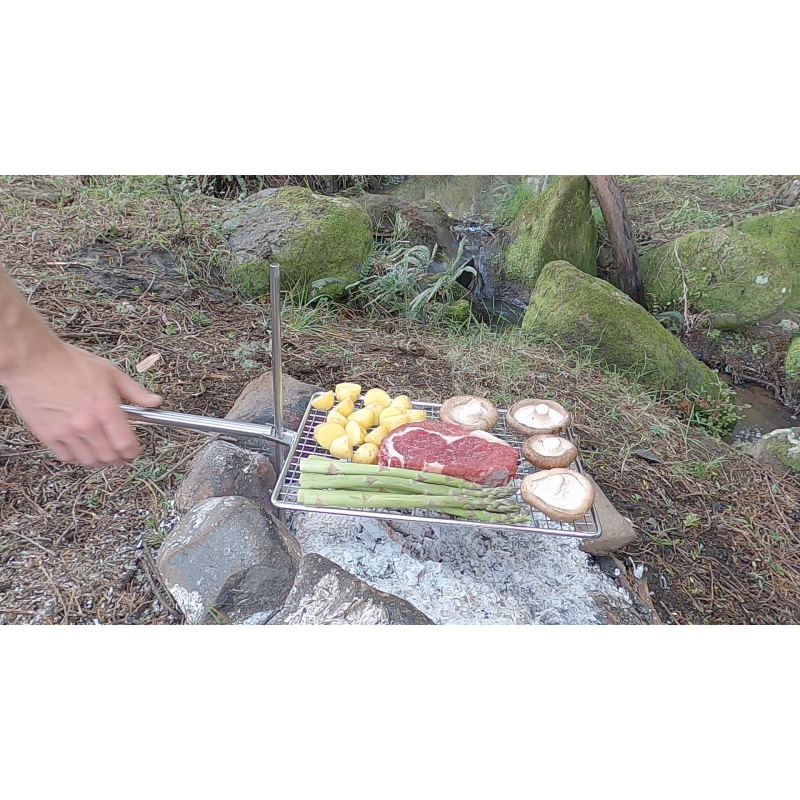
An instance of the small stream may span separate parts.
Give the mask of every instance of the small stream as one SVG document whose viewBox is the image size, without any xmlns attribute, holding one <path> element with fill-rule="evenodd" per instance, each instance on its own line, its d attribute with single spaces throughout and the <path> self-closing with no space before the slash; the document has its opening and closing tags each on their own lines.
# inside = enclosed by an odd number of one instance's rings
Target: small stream
<svg viewBox="0 0 800 800">
<path fill-rule="evenodd" d="M 508 194 L 512 186 L 524 183 L 529 184 L 536 194 L 540 192 L 549 176 L 413 176 L 388 192 L 405 201 L 431 200 L 437 202 L 454 220 L 455 235 L 468 239 L 464 255 L 473 257 L 479 272 L 484 280 L 490 279 L 488 272 L 482 269 L 480 254 L 482 247 L 492 234 L 494 215 L 498 205 Z M 776 429 L 799 426 L 798 417 L 792 414 L 792 410 L 782 405 L 771 392 L 757 384 L 734 386 L 739 404 L 749 406 L 741 411 L 743 417 L 725 441 L 731 444 L 747 444 Z M 525 312 L 525 305 L 493 296 L 494 286 L 483 281 L 472 291 L 475 310 L 481 320 L 495 329 L 519 325 Z"/>
<path fill-rule="evenodd" d="M 798 417 L 792 414 L 792 410 L 783 405 L 776 400 L 773 393 L 758 384 L 747 384 L 733 387 L 737 394 L 737 404 L 751 406 L 741 411 L 742 417 L 732 433 L 723 439 L 730 444 L 743 444 L 752 443 L 766 433 L 781 428 L 795 427 L 799 425 Z"/>
</svg>

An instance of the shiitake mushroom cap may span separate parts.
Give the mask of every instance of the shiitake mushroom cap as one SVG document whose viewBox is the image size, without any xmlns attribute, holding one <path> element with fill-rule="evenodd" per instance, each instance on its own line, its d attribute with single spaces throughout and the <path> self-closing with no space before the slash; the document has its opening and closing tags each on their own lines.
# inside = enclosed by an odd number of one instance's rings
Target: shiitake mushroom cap
<svg viewBox="0 0 800 800">
<path fill-rule="evenodd" d="M 567 429 L 571 423 L 571 415 L 558 403 L 551 400 L 535 398 L 529 398 L 517 402 L 508 409 L 505 417 L 507 425 L 522 436 L 527 437 L 539 434 L 552 434 L 559 433 Z M 548 427 L 532 427 L 524 424 L 515 418 L 515 413 L 525 406 L 545 404 L 563 416 L 563 420 L 559 423 Z"/>
<path fill-rule="evenodd" d="M 439 415 L 441 421 L 461 426 L 473 430 L 482 430 L 489 433 L 498 422 L 499 416 L 496 406 L 485 398 L 469 395 L 451 397 L 442 404 Z M 464 405 L 472 400 L 477 400 L 488 413 L 478 421 L 473 423 L 464 422 L 454 416 L 454 410 L 459 406 Z"/>
<path fill-rule="evenodd" d="M 562 522 L 573 522 L 583 517 L 591 508 L 595 499 L 595 491 L 590 481 L 585 477 L 574 470 L 563 468 L 556 468 L 530 474 L 524 478 L 520 487 L 521 496 L 525 502 L 555 520 Z M 584 497 L 579 506 L 573 509 L 560 508 L 552 505 L 542 498 L 534 493 L 534 488 L 538 482 L 559 474 L 568 475 L 579 482 L 584 491 Z"/>
<path fill-rule="evenodd" d="M 578 448 L 566 438 L 551 434 L 538 434 L 527 438 L 522 447 L 522 454 L 528 462 L 541 469 L 547 470 L 555 468 L 567 468 L 578 456 Z M 558 438 L 561 444 L 561 451 L 555 454 L 546 454 L 535 448 L 537 444 L 549 438 Z"/>
</svg>

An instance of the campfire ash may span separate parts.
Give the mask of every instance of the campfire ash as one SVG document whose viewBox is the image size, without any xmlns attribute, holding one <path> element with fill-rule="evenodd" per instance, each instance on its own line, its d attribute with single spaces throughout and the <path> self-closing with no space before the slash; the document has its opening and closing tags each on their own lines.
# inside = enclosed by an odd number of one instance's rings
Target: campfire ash
<svg viewBox="0 0 800 800">
<path fill-rule="evenodd" d="M 591 562 L 576 540 L 554 536 L 527 535 L 467 527 L 418 523 L 387 523 L 381 520 L 340 515 L 291 513 L 288 524 L 304 550 L 324 556 L 377 589 L 402 597 L 439 624 L 600 624 L 606 621 L 609 607 L 622 618 L 633 618 L 633 605 L 629 596 Z"/>
</svg>

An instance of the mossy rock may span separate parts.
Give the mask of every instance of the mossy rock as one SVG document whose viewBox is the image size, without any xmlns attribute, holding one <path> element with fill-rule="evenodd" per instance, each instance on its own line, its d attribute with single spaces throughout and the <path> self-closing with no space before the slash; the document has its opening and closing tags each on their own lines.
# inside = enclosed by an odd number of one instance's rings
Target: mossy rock
<svg viewBox="0 0 800 800">
<path fill-rule="evenodd" d="M 469 300 L 462 298 L 446 305 L 443 310 L 445 317 L 451 321 L 459 323 L 469 321 L 472 311 L 472 305 Z"/>
<path fill-rule="evenodd" d="M 590 202 L 589 184 L 585 176 L 560 176 L 549 189 L 538 195 L 524 207 L 508 230 L 509 243 L 502 258 L 506 279 L 533 289 L 543 266 L 552 261 L 565 260 L 589 275 L 596 276 L 597 230 Z"/>
<path fill-rule="evenodd" d="M 793 290 L 783 309 L 790 311 L 800 311 L 800 208 L 791 210 L 756 216 L 743 221 L 738 226 L 738 230 L 757 239 L 775 255 L 778 260 L 788 271 L 791 277 Z"/>
<path fill-rule="evenodd" d="M 282 288 L 306 287 L 317 280 L 331 277 L 340 278 L 349 284 L 357 278 L 359 268 L 370 252 L 373 240 L 371 220 L 356 200 L 318 195 L 303 187 L 286 187 L 278 189 L 268 189 L 251 196 L 236 213 L 222 224 L 238 262 L 230 271 L 231 280 L 253 295 L 269 293 L 269 263 L 280 263 Z"/>
<path fill-rule="evenodd" d="M 789 469 L 796 473 L 800 473 L 800 427 L 775 430 L 762 436 L 747 448 L 747 452 L 759 461 L 782 471 Z"/>
<path fill-rule="evenodd" d="M 794 336 L 791 341 L 788 348 L 785 360 L 785 373 L 786 377 L 795 382 L 800 382 L 800 336 Z"/>
<path fill-rule="evenodd" d="M 609 283 L 586 274 L 565 261 L 547 263 L 541 273 L 522 324 L 523 330 L 536 331 L 561 344 L 573 347 L 588 346 L 595 348 L 596 355 L 607 364 L 636 374 L 636 379 L 646 386 L 657 390 L 682 391 L 686 389 L 698 396 L 717 398 L 725 394 L 716 374 L 696 359 L 684 345 L 643 308 Z"/>
<path fill-rule="evenodd" d="M 684 310 L 684 276 L 689 307 L 697 312 L 709 311 L 711 324 L 720 329 L 741 328 L 763 320 L 782 310 L 792 295 L 792 281 L 788 270 L 763 243 L 745 233 L 732 229 L 698 230 L 674 242 L 646 249 L 641 254 L 641 269 L 646 292 L 654 296 L 660 310 Z"/>
</svg>

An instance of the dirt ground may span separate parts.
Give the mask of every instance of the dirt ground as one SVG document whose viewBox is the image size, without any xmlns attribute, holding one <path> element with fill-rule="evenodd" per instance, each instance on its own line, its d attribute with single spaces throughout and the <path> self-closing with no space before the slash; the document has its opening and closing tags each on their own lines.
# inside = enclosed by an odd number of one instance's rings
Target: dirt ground
<svg viewBox="0 0 800 800">
<path fill-rule="evenodd" d="M 541 390 L 559 398 L 572 410 L 587 469 L 640 533 L 639 541 L 619 556 L 633 584 L 633 564 L 641 565 L 661 621 L 680 624 L 797 623 L 800 619 L 800 487 L 795 479 L 775 473 L 689 427 L 669 404 L 658 403 L 624 377 L 603 372 L 585 358 L 561 352 L 556 345 L 526 340 L 517 332 L 499 334 L 482 327 L 466 336 L 401 320 L 377 320 L 349 311 L 287 306 L 284 321 L 284 369 L 295 378 L 327 387 L 347 378 L 436 401 L 465 392 L 483 393 L 500 403 Z M 162 360 L 137 378 L 164 397 L 164 408 L 224 417 L 246 383 L 270 367 L 268 308 L 233 296 L 221 278 L 231 257 L 216 227 L 227 202 L 192 195 L 174 203 L 162 178 L 82 180 L 68 177 L 48 184 L 49 195 L 18 191 L 19 183 L 0 179 L 0 257 L 31 302 L 65 339 L 110 358 L 132 375 L 141 359 L 158 352 Z M 31 436 L 0 396 L 0 624 L 176 624 L 183 620 L 153 568 L 153 552 L 174 517 L 171 500 L 191 457 L 205 439 L 199 434 L 140 426 L 145 455 L 130 465 L 91 470 L 59 464 Z"/>
</svg>

